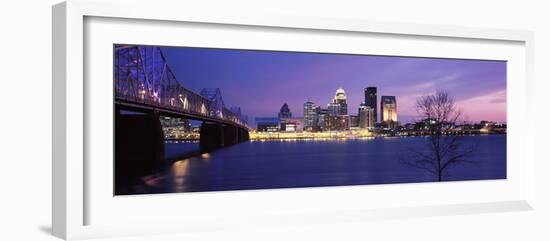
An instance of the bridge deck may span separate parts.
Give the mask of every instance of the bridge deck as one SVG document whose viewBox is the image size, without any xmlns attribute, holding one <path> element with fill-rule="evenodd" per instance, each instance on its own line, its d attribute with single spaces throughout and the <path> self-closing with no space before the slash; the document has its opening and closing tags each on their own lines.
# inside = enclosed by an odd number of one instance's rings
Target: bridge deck
<svg viewBox="0 0 550 241">
<path fill-rule="evenodd" d="M 249 128 L 245 125 L 239 124 L 231 121 L 209 116 L 198 112 L 182 111 L 176 108 L 172 108 L 168 106 L 162 106 L 141 102 L 135 102 L 117 98 L 115 101 L 115 105 L 121 106 L 128 110 L 133 111 L 139 112 L 146 111 L 158 111 L 160 115 L 162 115 L 179 118 L 183 118 L 222 124 L 236 126 L 245 129 Z"/>
</svg>

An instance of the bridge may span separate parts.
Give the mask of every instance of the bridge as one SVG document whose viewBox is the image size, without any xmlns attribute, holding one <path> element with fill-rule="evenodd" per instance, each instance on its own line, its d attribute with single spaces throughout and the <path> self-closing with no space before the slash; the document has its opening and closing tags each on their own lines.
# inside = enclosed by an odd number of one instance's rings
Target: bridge
<svg viewBox="0 0 550 241">
<path fill-rule="evenodd" d="M 206 151 L 243 142 L 249 140 L 247 117 L 242 115 L 239 107 L 227 108 L 222 98 L 221 90 L 217 88 L 206 88 L 197 93 L 185 87 L 177 79 L 159 47 L 127 45 L 115 45 L 114 50 L 115 145 L 117 162 L 124 160 L 131 162 L 146 158 L 156 162 L 164 160 L 164 137 L 159 117 L 164 116 L 203 121 L 200 130 L 200 145 L 201 151 Z"/>
</svg>

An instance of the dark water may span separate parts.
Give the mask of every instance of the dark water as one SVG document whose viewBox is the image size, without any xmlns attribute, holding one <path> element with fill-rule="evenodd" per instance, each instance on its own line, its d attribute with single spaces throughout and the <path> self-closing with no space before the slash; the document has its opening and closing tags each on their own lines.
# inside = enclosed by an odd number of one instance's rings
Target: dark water
<svg viewBox="0 0 550 241">
<path fill-rule="evenodd" d="M 421 150 L 426 147 L 426 137 L 383 137 L 377 138 L 356 140 L 292 141 L 282 141 L 248 142 L 183 159 L 176 158 L 199 148 L 197 143 L 166 143 L 165 150 L 168 159 L 172 159 L 164 170 L 142 178 L 143 183 L 137 185 L 131 189 L 130 193 L 156 193 L 235 190 L 302 187 L 424 182 L 437 181 L 437 177 L 427 171 L 406 165 L 402 162 L 410 157 L 410 148 Z M 472 163 L 464 163 L 451 167 L 444 181 L 500 179 L 506 178 L 506 135 L 488 135 L 484 136 L 466 136 L 463 140 L 464 145 L 476 145 L 476 150 L 468 160 Z"/>
</svg>

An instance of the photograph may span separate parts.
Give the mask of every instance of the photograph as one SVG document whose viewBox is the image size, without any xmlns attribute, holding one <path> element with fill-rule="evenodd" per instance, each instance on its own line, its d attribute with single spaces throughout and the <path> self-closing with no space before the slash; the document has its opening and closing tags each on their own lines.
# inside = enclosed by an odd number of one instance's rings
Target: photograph
<svg viewBox="0 0 550 241">
<path fill-rule="evenodd" d="M 414 56 L 392 56 L 369 54 L 242 49 L 124 44 L 113 44 L 114 146 L 114 195 L 226 191 L 416 183 L 507 179 L 507 60 L 461 59 Z"/>
</svg>

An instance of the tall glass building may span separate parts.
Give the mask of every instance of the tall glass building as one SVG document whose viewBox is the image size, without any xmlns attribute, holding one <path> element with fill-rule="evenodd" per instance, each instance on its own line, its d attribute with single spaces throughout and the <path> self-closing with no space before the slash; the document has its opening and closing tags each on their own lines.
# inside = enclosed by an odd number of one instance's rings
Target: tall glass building
<svg viewBox="0 0 550 241">
<path fill-rule="evenodd" d="M 375 126 L 376 122 L 374 118 L 375 113 L 374 109 L 370 107 L 363 103 L 362 103 L 359 108 L 358 112 L 359 122 L 359 127 L 362 128 L 371 128 Z"/>
<path fill-rule="evenodd" d="M 374 119 L 375 123 L 378 121 L 377 116 L 377 88 L 372 86 L 370 87 L 365 88 L 364 93 L 365 100 L 364 101 L 365 105 L 373 109 L 374 111 Z"/>
<path fill-rule="evenodd" d="M 392 128 L 393 126 L 394 128 L 397 123 L 397 106 L 396 97 L 394 96 L 382 96 L 381 99 L 381 122 L 385 124 L 387 126 Z"/>
<path fill-rule="evenodd" d="M 319 118 L 319 106 L 318 106 L 314 103 L 310 101 L 304 103 L 303 107 L 304 123 L 304 130 L 307 131 L 311 131 L 315 130 L 318 126 Z"/>
</svg>

